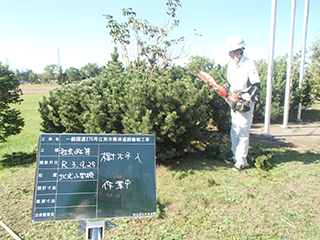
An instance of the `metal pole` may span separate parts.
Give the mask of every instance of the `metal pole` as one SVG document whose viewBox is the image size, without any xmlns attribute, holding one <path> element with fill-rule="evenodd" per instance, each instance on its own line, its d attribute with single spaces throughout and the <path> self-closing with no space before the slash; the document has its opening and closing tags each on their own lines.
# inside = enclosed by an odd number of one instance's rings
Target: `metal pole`
<svg viewBox="0 0 320 240">
<path fill-rule="evenodd" d="M 264 133 L 269 136 L 270 124 L 270 119 L 272 92 L 272 82 L 274 58 L 274 50 L 275 34 L 276 16 L 276 12 L 277 0 L 272 0 L 271 18 L 270 31 L 269 47 L 268 60 L 268 75 L 267 80 L 266 99 L 265 116 Z"/>
<path fill-rule="evenodd" d="M 92 234 L 90 239 L 93 240 L 100 240 L 101 239 L 100 232 L 101 231 L 100 228 L 92 228 Z"/>
<path fill-rule="evenodd" d="M 293 44 L 294 36 L 295 16 L 296 0 L 292 0 L 291 17 L 291 28 L 290 33 L 289 52 L 288 58 L 287 75 L 286 84 L 285 99 L 284 112 L 283 123 L 282 127 L 285 128 L 287 127 L 288 123 L 289 116 L 290 98 L 290 94 L 291 80 L 292 60 Z"/>
<path fill-rule="evenodd" d="M 299 89 L 301 89 L 302 85 L 301 87 L 304 78 L 304 74 L 305 56 L 306 43 L 307 27 L 308 20 L 309 6 L 309 0 L 305 0 L 305 10 L 304 14 L 305 18 L 304 21 L 303 40 L 302 52 L 301 61 L 300 72 L 299 85 Z M 297 122 L 298 121 L 302 121 L 301 117 L 301 113 L 302 103 L 301 101 L 298 106 Z M 301 90 L 301 97 L 302 95 L 302 91 L 304 90 Z"/>
<path fill-rule="evenodd" d="M 21 238 L 14 233 L 8 226 L 1 221 L 0 220 L 0 224 L 12 237 L 16 240 L 21 240 Z"/>
</svg>

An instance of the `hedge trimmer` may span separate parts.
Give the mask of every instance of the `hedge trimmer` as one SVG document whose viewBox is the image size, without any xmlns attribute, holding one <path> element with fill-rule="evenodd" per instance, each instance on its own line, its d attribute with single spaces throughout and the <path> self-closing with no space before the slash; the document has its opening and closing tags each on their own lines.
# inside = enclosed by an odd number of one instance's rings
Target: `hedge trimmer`
<svg viewBox="0 0 320 240">
<path fill-rule="evenodd" d="M 220 96 L 224 98 L 224 99 L 229 105 L 233 111 L 238 110 L 244 111 L 245 112 L 250 110 L 250 106 L 249 108 L 246 104 L 246 101 L 242 98 L 241 93 L 229 95 L 227 98 L 228 93 L 226 89 L 217 84 L 213 77 L 208 74 L 208 73 L 202 71 L 197 74 L 198 78 L 199 77 L 204 81 L 207 83 L 208 82 L 211 87 L 217 92 L 218 92 Z"/>
</svg>

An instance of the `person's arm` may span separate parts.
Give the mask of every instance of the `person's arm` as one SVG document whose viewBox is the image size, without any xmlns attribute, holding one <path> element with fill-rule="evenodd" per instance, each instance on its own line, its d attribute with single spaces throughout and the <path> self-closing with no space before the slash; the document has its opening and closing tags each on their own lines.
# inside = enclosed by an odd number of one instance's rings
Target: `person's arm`
<svg viewBox="0 0 320 240">
<path fill-rule="evenodd" d="M 250 96 L 250 101 L 254 101 L 257 94 L 259 93 L 260 89 L 260 79 L 258 69 L 256 64 L 252 61 L 252 65 L 251 63 L 250 68 L 248 74 L 249 79 L 252 85 L 248 92 L 249 92 Z"/>
<path fill-rule="evenodd" d="M 250 97 L 252 102 L 253 101 L 254 101 L 255 98 L 258 93 L 259 93 L 260 89 L 260 81 L 259 83 L 255 83 L 252 85 L 250 90 L 249 91 Z"/>
<path fill-rule="evenodd" d="M 224 84 L 223 87 L 226 91 L 228 93 L 230 89 L 230 85 L 231 86 L 229 82 L 228 82 Z"/>
</svg>

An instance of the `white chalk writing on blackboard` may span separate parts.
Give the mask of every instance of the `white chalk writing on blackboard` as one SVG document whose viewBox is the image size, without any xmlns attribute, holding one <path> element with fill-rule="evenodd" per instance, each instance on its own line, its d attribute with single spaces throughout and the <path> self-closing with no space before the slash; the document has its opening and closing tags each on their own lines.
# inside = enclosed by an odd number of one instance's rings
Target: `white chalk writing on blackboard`
<svg viewBox="0 0 320 240">
<path fill-rule="evenodd" d="M 54 217 L 54 212 L 47 212 L 43 213 L 35 213 L 35 217 L 41 217 L 39 218 L 46 217 Z"/>
<path fill-rule="evenodd" d="M 141 163 L 142 164 L 139 153 L 137 153 L 137 157 L 136 155 L 135 160 L 138 160 L 140 164 Z"/>
<path fill-rule="evenodd" d="M 94 161 L 82 161 L 77 164 L 75 161 L 73 161 L 70 163 L 67 161 L 66 160 L 62 160 L 61 163 L 61 168 L 67 168 L 65 169 L 72 168 L 95 168 L 96 166 L 96 162 Z"/>
<path fill-rule="evenodd" d="M 95 179 L 95 174 L 92 172 L 82 172 L 78 173 L 68 172 L 70 173 L 61 174 L 63 173 L 59 174 L 59 181 L 63 180 L 67 180 L 84 179 Z"/>
<path fill-rule="evenodd" d="M 49 203 L 54 204 L 55 203 L 55 199 L 49 199 L 51 198 L 47 199 L 36 199 L 36 204 L 51 204 Z"/>
<path fill-rule="evenodd" d="M 72 148 L 67 149 L 61 148 L 60 147 L 60 152 L 59 150 L 60 155 L 64 156 L 77 155 L 83 155 L 90 156 L 91 150 L 91 148 L 84 147 L 83 149 L 79 148 L 76 148 L 75 150 Z"/>
<path fill-rule="evenodd" d="M 39 161 L 39 165 L 55 165 L 59 162 L 56 160 L 43 160 L 45 161 L 41 160 L 43 161 Z"/>
<path fill-rule="evenodd" d="M 141 213 L 133 213 L 132 217 L 133 216 L 139 216 L 137 217 L 144 216 L 155 216 L 158 214 L 155 212 L 148 212 L 144 213 L 140 212 Z"/>
<path fill-rule="evenodd" d="M 127 136 L 122 137 L 120 136 L 116 136 L 110 137 L 112 136 L 106 137 L 99 137 L 81 136 L 77 136 L 69 138 L 66 139 L 72 142 L 120 142 L 128 142 L 137 143 L 142 142 L 140 143 L 150 142 L 150 138 L 148 137 L 139 137 L 131 136 L 125 137 Z"/>
<path fill-rule="evenodd" d="M 108 180 L 103 183 L 102 188 L 106 190 L 110 190 L 114 188 L 115 186 L 116 188 L 116 190 L 128 189 L 128 188 L 131 183 L 132 182 L 128 179 L 124 180 L 126 181 L 119 180 L 113 181 L 115 182 L 111 181 Z"/>
<path fill-rule="evenodd" d="M 37 191 L 44 191 L 48 190 L 51 191 L 55 191 L 56 190 L 56 186 L 55 185 L 51 186 L 47 186 L 46 185 L 42 186 L 37 186 Z"/>
<path fill-rule="evenodd" d="M 100 162 L 106 162 L 118 160 L 124 160 L 124 159 L 129 161 L 132 157 L 130 152 L 122 153 L 118 153 L 105 152 L 101 153 L 102 157 L 101 156 Z M 140 154 L 138 152 L 136 156 L 134 159 L 138 161 L 142 164 L 143 163 L 140 158 Z"/>
</svg>

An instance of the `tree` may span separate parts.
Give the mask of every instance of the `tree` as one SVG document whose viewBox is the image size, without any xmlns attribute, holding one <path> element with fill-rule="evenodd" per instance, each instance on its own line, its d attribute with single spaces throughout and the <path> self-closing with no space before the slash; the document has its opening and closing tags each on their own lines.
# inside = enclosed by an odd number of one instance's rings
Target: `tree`
<svg viewBox="0 0 320 240">
<path fill-rule="evenodd" d="M 118 62 L 119 53 L 118 52 L 117 47 L 114 47 L 114 51 L 115 52 L 111 53 L 111 57 L 113 62 Z"/>
<path fill-rule="evenodd" d="M 208 58 L 204 56 L 200 56 L 196 55 L 197 56 L 191 56 L 189 59 L 189 63 L 187 63 L 187 66 L 192 72 L 197 73 L 200 71 L 203 71 L 209 73 L 213 70 L 215 63 L 215 61 Z"/>
<path fill-rule="evenodd" d="M 279 120 L 279 118 L 283 116 L 285 99 L 286 84 L 287 78 L 287 55 L 283 56 L 280 56 L 274 60 L 272 90 L 271 110 L 270 115 L 271 121 Z M 290 113 L 296 116 L 298 108 L 298 104 L 302 101 L 302 107 L 306 108 L 311 105 L 310 90 L 310 86 L 309 79 L 307 76 L 300 90 L 299 85 L 300 59 L 301 55 L 296 53 L 293 57 L 292 66 L 292 77 L 291 81 L 290 102 Z M 265 110 L 266 96 L 266 90 L 268 70 L 266 61 L 261 59 L 262 60 L 257 61 L 257 65 L 259 72 L 261 84 L 261 89 L 258 97 L 259 101 L 256 102 L 255 107 L 255 121 L 263 121 L 264 117 Z M 301 96 L 301 89 L 303 93 Z"/>
<path fill-rule="evenodd" d="M 30 73 L 30 78 L 31 84 L 35 84 L 39 83 L 39 78 L 38 74 L 37 74 L 32 71 Z"/>
<path fill-rule="evenodd" d="M 55 80 L 55 76 L 58 72 L 59 69 L 57 68 L 60 66 L 53 64 L 49 65 L 47 65 L 44 69 L 45 73 L 43 75 L 44 80 L 47 82 L 49 82 Z"/>
<path fill-rule="evenodd" d="M 39 82 L 39 78 L 38 74 L 34 73 L 32 70 L 26 69 L 28 70 L 16 70 L 15 74 L 19 81 L 24 84 L 28 83 L 32 84 L 37 83 Z"/>
<path fill-rule="evenodd" d="M 190 74 L 188 69 L 175 66 L 169 69 L 156 69 L 151 78 L 146 82 L 147 74 L 135 69 L 124 69 L 120 62 L 110 61 L 107 65 L 107 69 L 97 77 L 84 80 L 80 83 L 70 84 L 50 92 L 50 96 L 40 103 L 40 113 L 43 120 L 43 131 L 48 132 L 97 133 L 154 134 L 157 139 L 157 160 L 178 156 L 187 151 L 194 151 L 202 143 L 204 148 L 208 145 L 207 132 L 207 104 L 210 99 L 209 92 L 213 92 L 204 85 L 201 80 Z M 221 141 L 216 141 L 216 153 L 220 152 Z"/>
<path fill-rule="evenodd" d="M 31 78 L 32 70 L 27 69 L 25 70 L 20 70 L 22 71 L 16 70 L 16 75 L 18 79 L 21 83 L 31 83 Z"/>
<path fill-rule="evenodd" d="M 311 96 L 313 100 L 317 100 L 320 101 L 320 39 L 317 39 L 312 45 L 311 49 L 312 53 L 310 57 L 311 63 L 310 61 L 306 75 L 310 75 L 310 82 L 312 87 L 311 92 L 312 92 Z"/>
<path fill-rule="evenodd" d="M 88 63 L 88 64 L 81 68 L 80 71 L 83 79 L 92 78 L 97 77 L 99 75 L 100 71 L 98 64 L 94 63 Z"/>
<path fill-rule="evenodd" d="M 23 92 L 19 88 L 19 81 L 15 75 L 14 72 L 8 69 L 8 66 L 3 66 L 0 61 L 0 142 L 5 142 L 7 138 L 12 135 L 19 134 L 24 126 L 24 120 L 21 116 L 21 112 L 19 110 L 11 108 L 11 104 L 21 103 L 22 99 L 19 99 Z"/>
<path fill-rule="evenodd" d="M 67 82 L 69 83 L 78 82 L 82 80 L 83 78 L 79 69 L 73 67 L 69 67 L 71 68 L 66 69 L 66 74 L 68 78 Z"/>
<path fill-rule="evenodd" d="M 124 54 L 127 66 L 136 68 L 138 70 L 152 73 L 156 67 L 162 67 L 171 66 L 174 60 L 187 56 L 186 41 L 184 36 L 176 39 L 170 39 L 169 34 L 174 28 L 178 27 L 180 21 L 176 19 L 176 10 L 181 7 L 180 0 L 168 0 L 167 3 L 168 10 L 167 14 L 169 17 L 163 27 L 161 27 L 151 24 L 146 19 L 136 19 L 137 14 L 131 8 L 123 9 L 123 16 L 127 17 L 126 21 L 122 23 L 117 22 L 112 15 L 105 15 L 108 21 L 107 29 L 111 29 L 109 33 L 112 38 L 114 43 L 120 45 Z"/>
<path fill-rule="evenodd" d="M 60 66 L 59 65 L 59 70 L 57 76 L 58 84 L 62 85 L 62 84 L 66 83 L 67 79 L 67 77 L 66 73 L 62 71 L 62 67 Z"/>
</svg>

